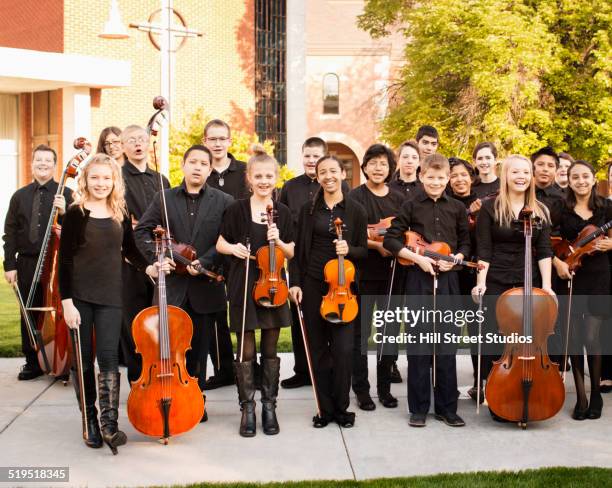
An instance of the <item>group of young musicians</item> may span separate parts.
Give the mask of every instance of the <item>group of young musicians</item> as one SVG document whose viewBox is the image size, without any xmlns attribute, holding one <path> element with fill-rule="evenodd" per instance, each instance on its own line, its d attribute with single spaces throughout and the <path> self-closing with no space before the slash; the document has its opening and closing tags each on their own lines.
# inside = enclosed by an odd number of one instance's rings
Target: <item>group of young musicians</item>
<svg viewBox="0 0 612 488">
<path fill-rule="evenodd" d="M 118 429 L 119 363 L 124 362 L 131 383 L 142 375 L 130 327 L 138 312 L 152 304 L 155 278 L 165 272 L 168 304 L 183 308 L 193 321 L 193 335 L 186 368 L 204 391 L 236 382 L 242 415 L 238 432 L 246 438 L 257 434 L 255 392 L 261 388 L 263 433 L 273 435 L 281 431 L 276 414 L 280 366 L 277 347 L 281 327 L 291 326 L 296 375 L 279 383 L 288 389 L 314 383 L 317 403 L 314 427 L 325 427 L 331 421 L 352 428 L 356 415 L 349 410 L 351 386 L 361 410 L 375 410 L 368 380 L 367 344 L 373 310 L 387 306 L 380 297 L 436 295 L 496 296 L 513 287 L 523 286 L 525 262 L 524 236 L 514 225 L 524 207 L 529 207 L 542 225 L 534 230 L 533 283 L 551 295 L 561 292 L 571 275 L 566 263 L 552 255 L 551 232 L 571 242 L 588 223 L 600 226 L 612 219 L 612 201 L 597 195 L 595 173 L 591 165 L 544 147 L 530 158 L 509 155 L 498 168 L 496 147 L 487 141 L 476 146 L 472 163 L 438 154 L 439 136 L 434 127 L 422 126 L 414 139 L 401 144 L 396 155 L 386 145 L 374 144 L 366 152 L 361 166 L 366 182 L 349 192 L 342 161 L 328 154 L 326 142 L 316 136 L 305 140 L 302 149 L 304 174 L 286 182 L 276 198 L 279 164 L 258 145 L 246 165 L 229 154 L 231 127 L 217 118 L 205 126 L 201 145 L 190 146 L 182 158 L 183 183 L 174 188 L 148 164 L 149 134 L 139 126 L 109 127 L 101 133 L 97 152 L 80 173 L 77 190 L 53 198 L 58 184 L 52 180 L 57 162 L 54 150 L 44 145 L 34 149 L 32 164 L 34 182 L 13 194 L 5 224 L 4 269 L 8 283 L 18 282 L 22 294 L 28 293 L 44 227 L 53 205 L 60 210 L 62 227 L 59 254 L 60 291 L 66 324 L 80 329 L 88 447 L 101 447 L 104 441 L 112 450 L 126 442 L 126 435 Z M 411 427 L 425 427 L 433 388 L 435 418 L 453 427 L 466 425 L 457 412 L 458 396 L 455 354 L 412 353 L 408 353 L 408 403 Z M 578 401 L 571 417 L 578 420 L 600 418 L 603 404 L 600 392 L 612 389 L 612 367 L 601 349 L 608 309 L 595 302 L 583 316 L 571 317 L 571 341 L 586 348 L 591 386 L 587 400 L 583 354 L 570 355 Z M 321 303 L 326 293 L 326 264 L 341 257 L 357 266 L 354 288 L 360 308 L 356 318 L 342 323 L 322 316 Z M 252 297 L 258 270 L 253 258 L 258 249 L 277 247 L 288 262 L 289 303 L 273 307 Z M 598 241 L 597 253 L 586 258 L 573 277 L 574 292 L 583 295 L 610 295 L 607 251 L 612 250 L 612 238 Z M 170 257 L 156 263 L 153 229 L 167 225 L 175 242 L 192 245 L 198 257 L 186 265 L 187 274 L 174 273 L 176 262 Z M 404 235 L 410 229 L 429 241 L 447 242 L 453 259 L 479 261 L 479 273 L 407 248 Z M 388 409 L 399 406 L 389 386 L 402 378 L 393 373 L 398 351 L 377 355 L 376 389 L 379 402 Z M 18 380 L 28 380 L 43 374 L 22 325 L 22 344 L 26 361 Z M 484 355 L 479 378 L 474 354 L 474 386 L 468 393 L 475 401 L 496 356 Z M 394 218 L 379 240 L 367 231 L 369 227 L 387 218 Z M 202 271 L 223 268 L 226 280 L 218 281 Z M 495 315 L 488 313 L 484 328 L 496 332 Z M 210 352 L 215 374 L 207 379 L 205 370 Z M 256 330 L 260 330 L 260 366 L 257 362 Z M 99 369 L 97 395 L 93 363 L 97 357 Z M 230 330 L 236 334 L 237 353 L 232 352 Z M 414 266 L 396 266 L 396 260 L 410 260 Z"/>
</svg>

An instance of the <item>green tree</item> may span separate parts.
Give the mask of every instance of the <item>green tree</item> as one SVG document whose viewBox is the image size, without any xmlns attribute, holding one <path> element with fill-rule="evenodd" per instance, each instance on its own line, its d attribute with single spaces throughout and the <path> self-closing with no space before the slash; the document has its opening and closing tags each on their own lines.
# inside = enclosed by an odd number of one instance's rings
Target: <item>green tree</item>
<svg viewBox="0 0 612 488">
<path fill-rule="evenodd" d="M 612 63 L 610 44 L 612 17 L 610 0 L 430 0 L 423 2 L 408 0 L 368 0 L 358 25 L 375 37 L 386 36 L 392 28 L 400 29 L 406 37 L 405 65 L 391 95 L 391 108 L 382 126 L 383 135 L 390 142 L 396 144 L 414 135 L 419 125 L 430 124 L 441 129 L 444 153 L 468 156 L 476 143 L 485 140 L 495 141 L 505 153 L 517 152 L 527 154 L 546 144 L 600 164 L 612 155 L 612 100 L 610 96 Z"/>
<path fill-rule="evenodd" d="M 170 181 L 172 186 L 178 185 L 182 180 L 181 164 L 183 155 L 188 148 L 195 144 L 201 144 L 202 140 L 203 130 L 210 117 L 206 115 L 203 108 L 199 108 L 194 112 L 186 116 L 181 126 L 177 127 L 172 127 L 170 133 Z M 247 161 L 251 155 L 250 151 L 252 145 L 260 142 L 257 135 L 237 130 L 232 130 L 232 143 L 228 151 L 239 161 Z M 279 179 L 277 186 L 281 187 L 283 183 L 294 176 L 293 172 L 283 165 L 280 170 Z M 271 141 L 267 140 L 261 143 L 268 154 L 273 154 L 274 150 L 274 145 Z"/>
</svg>

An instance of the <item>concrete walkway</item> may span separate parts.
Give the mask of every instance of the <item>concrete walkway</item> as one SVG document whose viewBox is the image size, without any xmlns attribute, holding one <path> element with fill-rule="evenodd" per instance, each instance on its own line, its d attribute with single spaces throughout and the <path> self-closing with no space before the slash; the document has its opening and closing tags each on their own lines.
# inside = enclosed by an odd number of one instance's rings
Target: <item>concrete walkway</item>
<svg viewBox="0 0 612 488">
<path fill-rule="evenodd" d="M 472 382 L 470 356 L 457 356 L 460 390 L 459 413 L 468 422 L 465 428 L 450 428 L 430 416 L 426 429 L 413 429 L 407 423 L 406 383 L 393 385 L 393 392 L 400 400 L 400 408 L 388 410 L 378 404 L 375 412 L 361 412 L 353 400 L 353 408 L 357 413 L 356 426 L 351 429 L 341 429 L 334 424 L 322 429 L 312 429 L 311 418 L 315 410 L 311 389 L 281 390 L 278 410 L 281 434 L 266 437 L 260 429 L 256 438 L 244 439 L 238 435 L 239 413 L 235 386 L 209 392 L 207 403 L 210 420 L 165 446 L 136 432 L 128 421 L 125 406 L 128 392 L 124 374 L 119 426 L 128 434 L 129 442 L 113 457 L 108 448 L 96 450 L 87 448 L 81 440 L 80 417 L 72 387 L 41 378 L 28 382 L 17 382 L 16 375 L 21 359 L 0 359 L 0 466 L 70 466 L 70 482 L 51 486 L 86 486 L 93 487 L 185 484 L 206 481 L 275 481 L 317 479 L 361 479 L 482 470 L 515 470 L 548 466 L 589 466 L 612 467 L 612 394 L 604 395 L 605 405 L 602 419 L 577 422 L 569 418 L 575 401 L 570 373 L 567 399 L 563 410 L 552 420 L 531 424 L 525 432 L 510 424 L 499 424 L 492 421 L 485 407 L 477 417 L 474 404 L 465 393 Z M 282 379 L 292 374 L 292 355 L 282 354 Z M 370 356 L 370 382 L 375 385 L 374 359 Z M 401 357 L 399 364 L 405 380 L 406 360 Z"/>
</svg>

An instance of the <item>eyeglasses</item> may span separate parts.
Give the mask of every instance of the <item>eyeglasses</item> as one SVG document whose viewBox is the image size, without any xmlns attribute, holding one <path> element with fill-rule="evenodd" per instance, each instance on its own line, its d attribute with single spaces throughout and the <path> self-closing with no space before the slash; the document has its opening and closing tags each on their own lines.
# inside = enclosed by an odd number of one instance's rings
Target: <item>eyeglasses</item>
<svg viewBox="0 0 612 488">
<path fill-rule="evenodd" d="M 108 141 L 110 142 L 106 142 L 102 145 L 106 148 L 108 148 L 112 146 L 116 147 L 120 147 L 121 145 L 121 141 Z"/>
<path fill-rule="evenodd" d="M 206 141 L 210 143 L 224 142 L 229 140 L 229 137 L 216 137 L 208 138 L 207 136 Z"/>
<path fill-rule="evenodd" d="M 137 138 L 133 137 L 131 137 L 126 140 L 126 143 L 132 145 L 138 142 L 139 143 L 144 143 L 148 142 L 148 139 L 145 137 L 141 136 Z"/>
</svg>

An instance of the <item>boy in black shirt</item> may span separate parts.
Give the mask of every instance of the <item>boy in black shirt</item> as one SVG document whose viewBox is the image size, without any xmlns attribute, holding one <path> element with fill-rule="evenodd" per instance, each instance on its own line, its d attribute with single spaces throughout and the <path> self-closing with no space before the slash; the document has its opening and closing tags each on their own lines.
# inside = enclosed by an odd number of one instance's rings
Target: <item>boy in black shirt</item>
<svg viewBox="0 0 612 488">
<path fill-rule="evenodd" d="M 367 353 L 367 344 L 371 329 L 371 320 L 375 304 L 379 310 L 387 306 L 387 302 L 376 299 L 389 295 L 389 288 L 394 263 L 390 252 L 385 249 L 379 240 L 374 240 L 368 237 L 368 257 L 361 263 L 359 279 L 359 311 L 354 328 L 353 367 L 352 386 L 357 398 L 359 407 L 363 410 L 375 410 L 375 405 L 369 392 Z M 381 144 L 375 144 L 366 151 L 361 168 L 367 180 L 364 184 L 351 191 L 348 197 L 358 201 L 367 211 L 368 224 L 376 224 L 382 219 L 396 216 L 404 200 L 404 195 L 389 188 L 387 184 L 395 170 L 396 163 L 393 152 L 387 147 Z M 387 408 L 395 408 L 398 404 L 397 399 L 393 397 L 390 391 L 392 366 L 395 356 L 384 352 L 377 364 L 377 390 L 380 402 Z"/>
<path fill-rule="evenodd" d="M 467 217 L 464 205 L 446 194 L 445 189 L 449 179 L 449 164 L 447 159 L 440 155 L 434 154 L 422 160 L 420 177 L 424 191 L 413 200 L 404 203 L 397 218 L 393 222 L 384 239 L 384 247 L 398 257 L 413 261 L 417 265 L 409 267 L 406 273 L 405 289 L 407 295 L 431 295 L 433 291 L 434 276 L 438 274 L 437 295 L 452 295 L 460 293 L 457 272 L 453 271 L 453 264 L 442 261 L 436 262 L 430 258 L 407 249 L 404 244 L 404 233 L 409 229 L 421 235 L 428 241 L 443 241 L 449 245 L 454 256 L 461 259 L 470 254 L 470 242 Z M 450 426 L 464 426 L 464 421 L 456 414 L 457 406 L 457 392 L 456 359 L 454 353 L 447 352 L 436 356 L 435 364 L 436 384 L 434 388 L 435 410 L 436 418 L 443 421 Z M 434 359 L 431 354 L 409 355 L 408 382 L 408 397 L 411 426 L 420 427 L 425 426 L 427 413 L 430 406 L 430 368 Z"/>
</svg>

